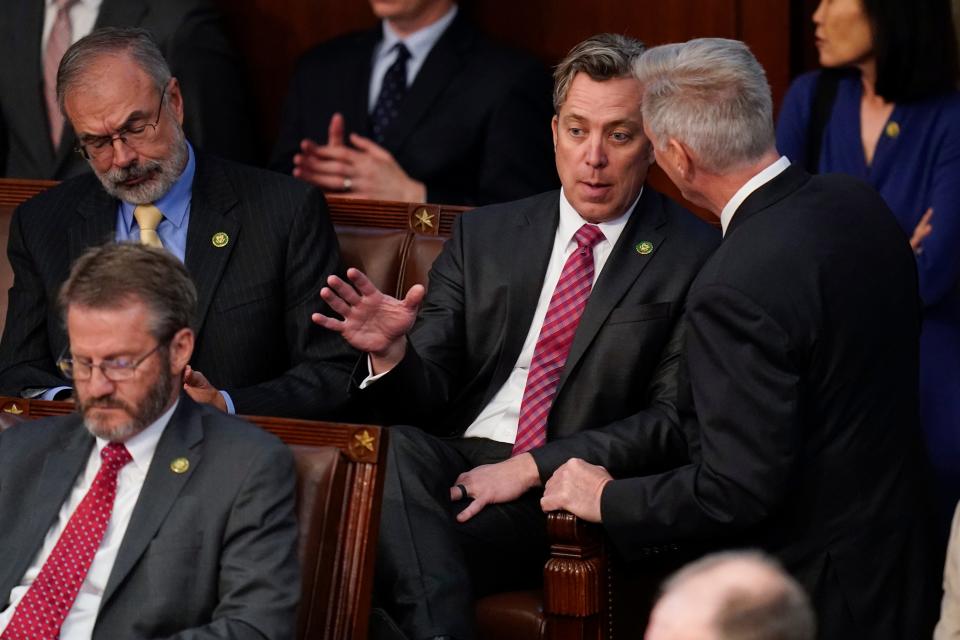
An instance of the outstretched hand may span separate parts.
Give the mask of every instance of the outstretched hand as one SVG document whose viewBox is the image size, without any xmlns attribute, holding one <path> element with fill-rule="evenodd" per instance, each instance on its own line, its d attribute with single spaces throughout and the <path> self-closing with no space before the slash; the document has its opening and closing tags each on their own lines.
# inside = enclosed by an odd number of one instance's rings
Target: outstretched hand
<svg viewBox="0 0 960 640">
<path fill-rule="evenodd" d="M 323 327 L 340 333 L 351 346 L 371 355 L 374 374 L 389 370 L 401 360 L 406 350 L 406 334 L 412 327 L 425 293 L 423 285 L 414 285 L 401 301 L 383 293 L 358 269 L 350 268 L 347 272 L 349 283 L 332 274 L 327 281 L 328 285 L 321 290 L 320 295 L 333 311 L 341 315 L 343 319 L 338 319 L 318 313 L 312 315 L 313 322 Z"/>
</svg>

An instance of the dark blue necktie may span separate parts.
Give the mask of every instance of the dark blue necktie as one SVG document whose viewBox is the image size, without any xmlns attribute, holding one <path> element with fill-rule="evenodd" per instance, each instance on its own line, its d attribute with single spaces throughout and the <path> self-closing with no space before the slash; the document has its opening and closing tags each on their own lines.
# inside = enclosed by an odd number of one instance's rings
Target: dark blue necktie
<svg viewBox="0 0 960 640">
<path fill-rule="evenodd" d="M 408 49 L 401 43 L 397 43 L 394 48 L 397 52 L 395 61 L 387 70 L 383 78 L 380 92 L 371 115 L 373 136 L 374 140 L 379 144 L 383 144 L 388 127 L 396 118 L 407 89 L 406 68 L 406 63 L 410 56 Z"/>
</svg>

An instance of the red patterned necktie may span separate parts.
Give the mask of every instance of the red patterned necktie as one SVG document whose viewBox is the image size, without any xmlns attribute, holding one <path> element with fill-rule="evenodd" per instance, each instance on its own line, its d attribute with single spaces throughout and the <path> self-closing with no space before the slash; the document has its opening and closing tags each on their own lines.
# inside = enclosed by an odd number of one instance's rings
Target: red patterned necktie
<svg viewBox="0 0 960 640">
<path fill-rule="evenodd" d="M 594 272 L 593 247 L 604 238 L 602 231 L 595 225 L 584 224 L 574 236 L 578 246 L 565 263 L 558 282 L 550 301 L 534 351 L 521 403 L 517 435 L 511 455 L 516 455 L 541 446 L 546 442 L 546 423 L 564 365 L 574 338 L 575 331 L 591 291 Z"/>
<path fill-rule="evenodd" d="M 64 54 L 71 44 L 72 34 L 72 27 L 69 15 L 70 8 L 75 4 L 77 0 L 55 0 L 57 12 L 46 45 L 43 58 L 44 86 L 44 95 L 46 104 L 52 144 L 55 152 L 57 150 L 62 134 L 64 119 L 59 109 L 56 91 L 56 81 L 59 64 Z"/>
<path fill-rule="evenodd" d="M 111 515 L 115 498 L 118 472 L 133 459 L 122 443 L 109 443 L 101 452 L 101 466 L 90 488 L 70 518 L 64 530 L 33 583 L 19 603 L 0 640 L 54 640 L 59 637 L 60 629 L 77 595 L 101 542 Z"/>
</svg>

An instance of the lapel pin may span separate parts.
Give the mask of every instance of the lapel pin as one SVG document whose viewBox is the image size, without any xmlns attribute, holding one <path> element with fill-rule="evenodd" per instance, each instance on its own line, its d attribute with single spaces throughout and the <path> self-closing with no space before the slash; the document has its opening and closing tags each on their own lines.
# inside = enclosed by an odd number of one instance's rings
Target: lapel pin
<svg viewBox="0 0 960 640">
<path fill-rule="evenodd" d="M 897 138 L 900 132 L 900 127 L 898 123 L 894 121 L 892 121 L 887 124 L 885 131 L 886 135 L 891 138 Z"/>
<path fill-rule="evenodd" d="M 653 252 L 654 248 L 653 242 L 646 241 L 642 241 L 635 246 L 636 252 L 641 255 L 648 255 Z"/>
<path fill-rule="evenodd" d="M 226 246 L 229 241 L 229 237 L 227 233 L 221 231 L 214 234 L 211 240 L 214 247 L 218 248 L 222 248 Z"/>
<path fill-rule="evenodd" d="M 177 474 L 182 474 L 186 472 L 189 467 L 189 460 L 183 457 L 179 457 L 170 462 L 170 470 Z"/>
</svg>

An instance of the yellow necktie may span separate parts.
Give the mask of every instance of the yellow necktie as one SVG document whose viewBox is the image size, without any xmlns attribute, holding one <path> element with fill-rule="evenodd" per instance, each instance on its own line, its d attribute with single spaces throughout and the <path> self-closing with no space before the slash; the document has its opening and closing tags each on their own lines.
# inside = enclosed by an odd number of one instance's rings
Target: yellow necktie
<svg viewBox="0 0 960 640">
<path fill-rule="evenodd" d="M 140 242 L 145 245 L 157 248 L 163 248 L 163 245 L 157 233 L 157 228 L 163 217 L 162 212 L 152 204 L 145 204 L 136 206 L 133 214 L 137 222 L 140 229 Z"/>
</svg>

